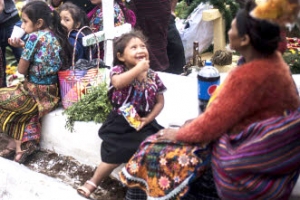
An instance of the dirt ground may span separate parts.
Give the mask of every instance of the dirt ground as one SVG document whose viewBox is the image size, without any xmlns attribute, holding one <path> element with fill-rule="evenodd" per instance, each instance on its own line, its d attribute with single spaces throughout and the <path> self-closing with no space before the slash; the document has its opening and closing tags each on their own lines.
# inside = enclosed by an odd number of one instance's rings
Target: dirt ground
<svg viewBox="0 0 300 200">
<path fill-rule="evenodd" d="M 37 172 L 42 173 L 55 178 L 59 179 L 73 187 L 74 189 L 81 185 L 93 175 L 95 168 L 87 165 L 82 164 L 73 158 L 62 155 L 58 155 L 57 153 L 49 151 L 44 151 L 42 150 L 32 154 L 24 164 L 26 166 L 30 169 Z M 121 185 L 120 182 L 111 178 L 108 178 L 100 184 L 98 188 L 91 196 L 94 200 L 121 200 L 125 198 L 126 188 Z M 6 138 L 2 135 L 0 135 L 0 151 L 6 147 L 7 142 Z"/>
</svg>

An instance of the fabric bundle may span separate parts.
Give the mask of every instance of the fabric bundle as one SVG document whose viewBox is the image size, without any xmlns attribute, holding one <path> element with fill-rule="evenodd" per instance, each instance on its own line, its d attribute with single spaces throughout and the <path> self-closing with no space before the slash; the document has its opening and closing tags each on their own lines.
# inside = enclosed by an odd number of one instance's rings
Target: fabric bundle
<svg viewBox="0 0 300 200">
<path fill-rule="evenodd" d="M 252 124 L 243 131 L 237 135 L 232 135 L 224 134 L 214 145 L 212 159 L 212 166 L 215 182 L 219 196 L 223 199 L 237 200 L 270 199 L 288 199 L 298 178 L 300 167 L 300 107 L 299 109 L 284 116 L 274 117 Z"/>
</svg>

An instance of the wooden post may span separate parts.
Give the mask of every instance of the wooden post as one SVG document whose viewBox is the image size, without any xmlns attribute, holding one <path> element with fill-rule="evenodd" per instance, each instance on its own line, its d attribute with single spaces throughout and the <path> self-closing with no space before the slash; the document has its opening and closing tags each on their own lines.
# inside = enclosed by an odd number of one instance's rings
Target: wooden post
<svg viewBox="0 0 300 200">
<path fill-rule="evenodd" d="M 103 16 L 103 31 L 105 32 L 104 49 L 105 54 L 104 55 L 104 61 L 106 65 L 111 66 L 112 66 L 113 60 L 113 49 L 114 29 L 114 1 L 110 0 L 102 0 Z"/>
<path fill-rule="evenodd" d="M 218 9 L 210 9 L 203 11 L 202 17 L 203 21 L 213 21 L 213 27 L 214 34 L 213 38 L 214 48 L 214 53 L 218 50 L 224 50 L 225 48 L 226 43 L 225 38 L 225 24 L 221 14 Z"/>
</svg>

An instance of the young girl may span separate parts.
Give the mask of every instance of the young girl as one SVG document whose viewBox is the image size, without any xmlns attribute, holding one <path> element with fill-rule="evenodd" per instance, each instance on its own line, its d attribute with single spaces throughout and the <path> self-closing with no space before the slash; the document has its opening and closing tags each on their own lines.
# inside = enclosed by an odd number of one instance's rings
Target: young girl
<svg viewBox="0 0 300 200">
<path fill-rule="evenodd" d="M 59 12 L 61 20 L 61 24 L 67 28 L 69 33 L 68 35 L 69 39 L 69 41 L 73 47 L 75 44 L 76 36 L 78 32 L 78 30 L 84 26 L 88 26 L 88 20 L 85 12 L 77 6 L 75 4 L 67 2 L 67 3 L 62 4 L 59 9 Z M 90 34 L 92 32 L 87 29 L 83 29 L 82 33 L 79 34 L 76 45 L 75 60 L 82 59 L 87 59 L 88 61 L 88 55 L 87 48 L 83 46 L 82 42 L 82 38 L 86 35 Z"/>
<path fill-rule="evenodd" d="M 97 6 L 94 9 L 88 13 L 89 25 L 93 30 L 95 32 L 102 31 L 103 29 L 103 17 L 102 4 L 102 0 L 91 0 L 91 3 Z M 123 12 L 118 3 L 115 3 L 114 6 L 114 26 L 119 26 L 125 23 L 125 18 Z M 102 41 L 100 44 L 100 57 L 102 60 L 104 56 L 103 43 Z"/>
<path fill-rule="evenodd" d="M 140 32 L 133 31 L 129 33 L 124 34 L 114 42 L 114 66 L 111 71 L 111 87 L 108 93 L 114 108 L 99 130 L 99 135 L 102 140 L 101 151 L 101 157 L 102 161 L 97 168 L 92 178 L 83 185 L 77 189 L 77 192 L 83 196 L 88 197 L 96 189 L 98 184 L 112 172 L 117 167 L 122 163 L 126 163 L 135 152 L 142 141 L 147 137 L 158 132 L 163 127 L 158 124 L 155 119 L 164 107 L 164 98 L 163 93 L 166 88 L 157 74 L 149 68 L 149 56 L 144 37 Z M 131 126 L 121 114 L 119 108 L 128 103 L 133 105 L 140 117 L 141 125 L 136 129 Z"/>
<path fill-rule="evenodd" d="M 1 157 L 9 158 L 14 156 L 15 161 L 21 163 L 25 162 L 27 157 L 38 149 L 39 140 L 40 140 L 41 127 L 40 118 L 57 107 L 59 100 L 59 92 L 57 71 L 64 65 L 69 65 L 70 56 L 69 51 L 70 47 L 67 41 L 67 35 L 65 30 L 60 23 L 58 12 L 51 10 L 45 2 L 41 1 L 33 1 L 26 4 L 22 9 L 22 27 L 28 35 L 28 40 L 25 42 L 19 39 L 13 38 L 9 38 L 9 42 L 13 47 L 24 47 L 21 58 L 18 64 L 18 72 L 25 75 L 25 81 L 17 85 L 10 88 L 0 88 L 0 131 L 7 134 L 10 138 L 6 149 L 0 152 Z"/>
</svg>

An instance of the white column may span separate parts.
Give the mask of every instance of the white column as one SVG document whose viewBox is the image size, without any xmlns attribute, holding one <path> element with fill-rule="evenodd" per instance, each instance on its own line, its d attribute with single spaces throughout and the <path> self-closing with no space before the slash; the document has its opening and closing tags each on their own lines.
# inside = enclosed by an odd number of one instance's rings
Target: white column
<svg viewBox="0 0 300 200">
<path fill-rule="evenodd" d="M 104 49 L 104 61 L 106 65 L 111 66 L 112 66 L 113 60 L 113 45 L 114 31 L 113 33 L 114 25 L 114 8 L 113 10 L 114 1 L 112 0 L 102 0 L 103 16 L 103 31 L 105 32 Z"/>
</svg>

